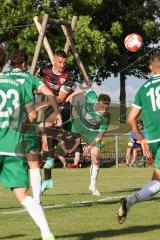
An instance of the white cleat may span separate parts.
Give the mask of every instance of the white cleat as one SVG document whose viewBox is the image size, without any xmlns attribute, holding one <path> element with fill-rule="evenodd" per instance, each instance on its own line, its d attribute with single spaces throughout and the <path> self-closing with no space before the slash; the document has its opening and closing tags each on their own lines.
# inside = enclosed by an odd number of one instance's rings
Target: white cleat
<svg viewBox="0 0 160 240">
<path fill-rule="evenodd" d="M 94 186 L 90 185 L 89 188 L 89 189 L 92 193 L 92 194 L 96 196 L 100 196 L 101 194 L 98 189 Z"/>
</svg>

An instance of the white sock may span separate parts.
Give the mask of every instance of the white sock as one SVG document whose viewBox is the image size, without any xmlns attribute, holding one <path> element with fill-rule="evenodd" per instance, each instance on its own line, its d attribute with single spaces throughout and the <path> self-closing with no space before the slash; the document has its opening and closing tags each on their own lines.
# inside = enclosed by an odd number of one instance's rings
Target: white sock
<svg viewBox="0 0 160 240">
<path fill-rule="evenodd" d="M 139 191 L 132 196 L 131 195 L 131 200 L 132 204 L 135 204 L 136 202 L 145 201 L 150 199 L 156 194 L 160 191 L 160 182 L 156 180 L 151 181 L 149 184 L 146 185 Z"/>
<path fill-rule="evenodd" d="M 40 203 L 40 199 L 41 185 L 41 180 L 40 169 L 38 168 L 34 169 L 30 169 L 30 180 L 32 189 L 33 195 L 34 200 L 38 202 L 39 203 Z"/>
<path fill-rule="evenodd" d="M 91 182 L 90 184 L 94 187 L 96 187 L 96 183 L 99 169 L 99 166 L 94 164 L 91 164 L 90 170 Z"/>
<path fill-rule="evenodd" d="M 38 226 L 39 227 L 41 232 L 42 238 L 48 237 L 51 233 L 45 216 L 41 205 L 34 200 L 31 196 L 27 196 L 21 203 L 25 208 L 29 214 Z"/>
</svg>

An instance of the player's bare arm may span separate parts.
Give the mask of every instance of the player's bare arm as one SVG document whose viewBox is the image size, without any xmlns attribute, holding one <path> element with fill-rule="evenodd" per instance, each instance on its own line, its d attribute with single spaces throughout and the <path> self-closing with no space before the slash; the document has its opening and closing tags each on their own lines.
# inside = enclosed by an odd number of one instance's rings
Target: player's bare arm
<svg viewBox="0 0 160 240">
<path fill-rule="evenodd" d="M 66 98 L 66 102 L 68 102 L 72 101 L 73 97 L 74 97 L 85 92 L 86 91 L 91 87 L 91 84 L 87 83 L 89 84 L 85 83 L 83 84 L 79 87 L 80 88 L 75 89 L 75 91 Z"/>
<path fill-rule="evenodd" d="M 69 94 L 68 92 L 63 92 L 65 91 L 60 90 L 58 96 L 56 98 L 57 103 L 63 103 L 66 99 Z"/>
<path fill-rule="evenodd" d="M 65 153 L 68 153 L 70 151 L 65 148 L 65 142 L 64 141 L 60 141 L 62 142 L 60 143 L 62 148 Z"/>
<path fill-rule="evenodd" d="M 136 135 L 140 141 L 142 146 L 143 152 L 144 155 L 148 157 L 151 157 L 151 152 L 148 144 L 147 141 L 142 134 L 139 129 L 137 125 L 137 119 L 141 112 L 141 109 L 134 107 L 133 106 L 129 114 L 128 121 L 131 126 L 133 133 L 134 131 Z"/>
</svg>

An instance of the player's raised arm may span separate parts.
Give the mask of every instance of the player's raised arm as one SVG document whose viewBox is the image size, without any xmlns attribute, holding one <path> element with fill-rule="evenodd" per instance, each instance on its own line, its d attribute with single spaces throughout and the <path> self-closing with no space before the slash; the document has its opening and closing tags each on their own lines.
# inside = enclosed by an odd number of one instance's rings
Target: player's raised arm
<svg viewBox="0 0 160 240">
<path fill-rule="evenodd" d="M 91 83 L 84 83 L 81 85 L 76 89 L 75 90 L 75 91 L 66 98 L 66 102 L 68 102 L 72 101 L 73 97 L 74 97 L 81 94 L 85 92 L 90 88 L 91 88 Z"/>
</svg>

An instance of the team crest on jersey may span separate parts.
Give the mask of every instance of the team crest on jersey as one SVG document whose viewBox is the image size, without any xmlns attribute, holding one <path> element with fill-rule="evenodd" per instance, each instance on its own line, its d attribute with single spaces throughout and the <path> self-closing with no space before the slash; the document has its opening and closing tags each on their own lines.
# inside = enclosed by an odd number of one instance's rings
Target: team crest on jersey
<svg viewBox="0 0 160 240">
<path fill-rule="evenodd" d="M 66 79 L 62 78 L 60 78 L 60 83 L 63 84 L 64 83 Z"/>
</svg>

